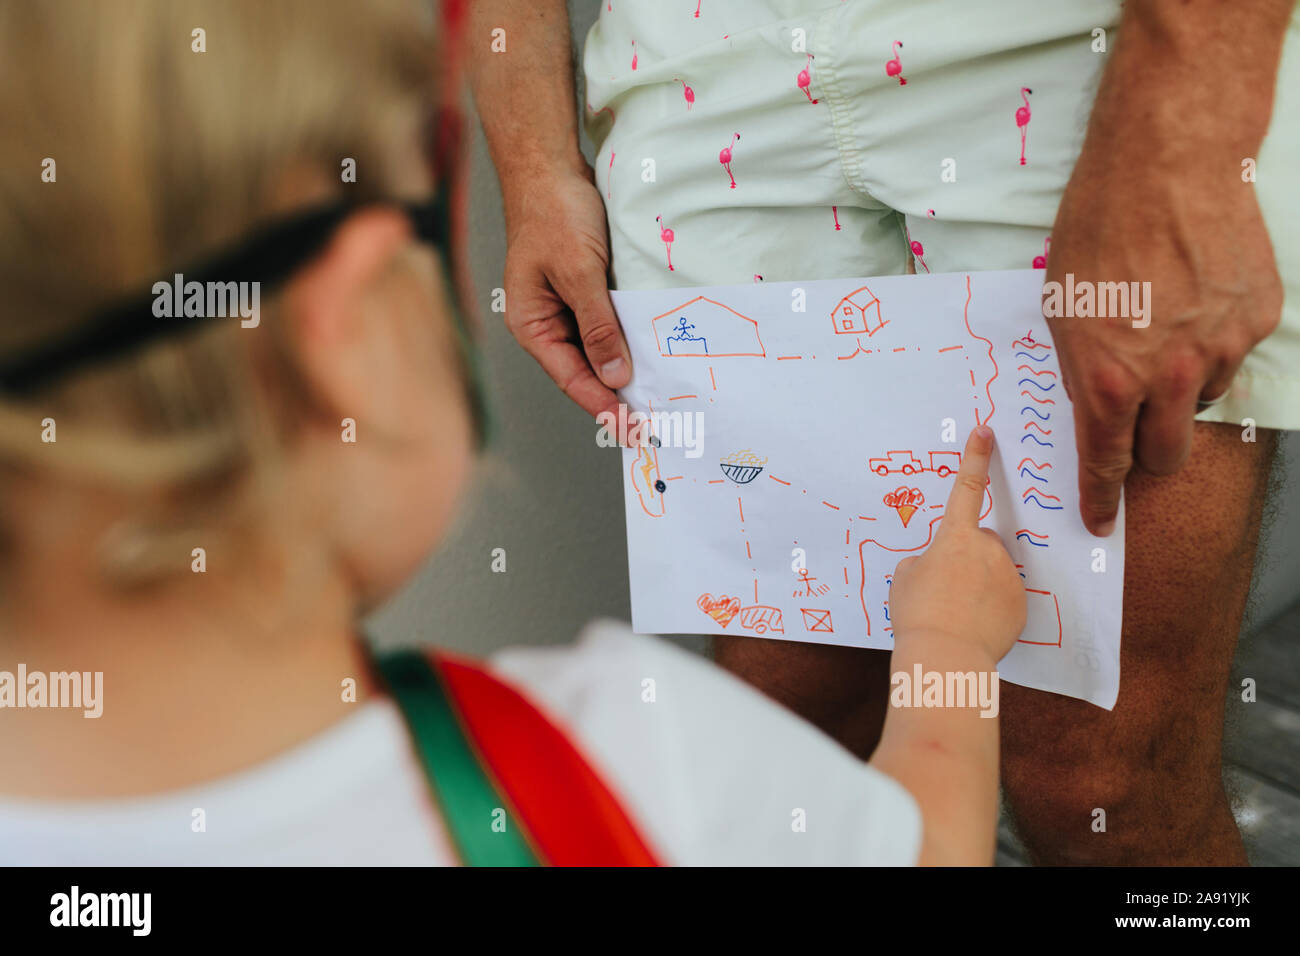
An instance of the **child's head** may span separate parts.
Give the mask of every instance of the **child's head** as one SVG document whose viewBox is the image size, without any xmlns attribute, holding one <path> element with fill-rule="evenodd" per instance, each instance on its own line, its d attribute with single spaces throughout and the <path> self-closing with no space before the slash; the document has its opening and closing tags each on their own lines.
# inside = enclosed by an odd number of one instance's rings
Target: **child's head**
<svg viewBox="0 0 1300 956">
<path fill-rule="evenodd" d="M 472 456 L 473 438 L 465 376 L 444 274 L 435 250 L 416 241 L 406 218 L 380 199 L 425 200 L 436 187 L 426 152 L 436 93 L 434 12 L 401 0 L 252 0 L 39 4 L 0 0 L 0 363 L 59 337 L 124 297 L 148 296 L 152 286 L 241 244 L 265 227 L 325 204 L 354 199 L 360 206 L 279 289 L 262 293 L 256 328 L 234 317 L 208 319 L 197 332 L 165 338 L 114 359 L 77 368 L 26 396 L 0 396 L 0 609 L 17 616 L 34 575 L 58 575 L 69 587 L 186 588 L 199 547 L 209 570 L 255 566 L 287 580 L 305 563 L 348 585 L 354 600 L 367 605 L 387 594 L 415 568 L 445 530 Z"/>
</svg>

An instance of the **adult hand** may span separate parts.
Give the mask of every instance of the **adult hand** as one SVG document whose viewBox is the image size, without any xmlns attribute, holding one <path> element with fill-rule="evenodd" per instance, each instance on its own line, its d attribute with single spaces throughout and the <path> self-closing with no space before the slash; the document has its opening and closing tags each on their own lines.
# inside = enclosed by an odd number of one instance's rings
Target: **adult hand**
<svg viewBox="0 0 1300 956">
<path fill-rule="evenodd" d="M 507 252 L 505 271 L 506 325 L 517 340 L 567 395 L 592 416 L 618 409 L 614 390 L 627 384 L 631 375 L 630 355 L 610 300 L 607 277 L 609 258 L 605 209 L 588 166 L 536 176 L 522 186 L 516 184 L 506 196 Z"/>
<path fill-rule="evenodd" d="M 1092 283 L 1099 303 L 1108 282 L 1130 286 L 1128 315 L 1109 318 L 1052 316 L 1045 308 L 1068 393 L 1074 403 L 1082 519 L 1092 533 L 1103 536 L 1112 532 L 1126 475 L 1135 463 L 1156 476 L 1177 472 L 1188 459 L 1197 404 L 1223 397 L 1246 354 L 1278 325 L 1283 290 L 1253 186 L 1242 178 L 1243 159 L 1254 157 L 1267 126 L 1280 43 L 1277 19 L 1284 25 L 1290 4 L 1265 4 L 1238 21 L 1213 4 L 1200 3 L 1176 12 L 1157 4 L 1127 5 L 1119 43 L 1102 81 L 1082 151 L 1057 213 L 1046 277 L 1049 282 Z M 1236 61 L 1250 63 L 1228 88 L 1203 68 L 1220 46 Z M 1149 283 L 1140 311 L 1134 308 L 1133 284 Z"/>
</svg>

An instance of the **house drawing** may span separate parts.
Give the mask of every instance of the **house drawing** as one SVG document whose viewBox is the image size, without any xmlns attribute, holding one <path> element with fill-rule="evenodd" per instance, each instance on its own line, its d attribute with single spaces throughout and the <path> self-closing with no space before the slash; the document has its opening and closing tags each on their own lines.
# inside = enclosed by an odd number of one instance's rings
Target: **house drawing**
<svg viewBox="0 0 1300 956">
<path fill-rule="evenodd" d="M 868 287 L 862 286 L 841 299 L 832 312 L 832 318 L 836 334 L 853 335 L 865 334 L 871 336 L 886 324 L 881 315 L 879 299 L 875 297 Z"/>
<path fill-rule="evenodd" d="M 663 357 L 702 356 L 712 358 L 743 356 L 766 357 L 766 351 L 759 336 L 757 322 L 721 303 L 703 296 L 697 296 L 682 305 L 651 320 L 659 353 Z"/>
</svg>

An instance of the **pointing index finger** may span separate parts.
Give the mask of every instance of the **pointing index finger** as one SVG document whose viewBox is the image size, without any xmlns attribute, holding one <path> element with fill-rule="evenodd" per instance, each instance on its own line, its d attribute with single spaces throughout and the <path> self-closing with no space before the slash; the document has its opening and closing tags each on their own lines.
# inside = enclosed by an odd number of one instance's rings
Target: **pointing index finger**
<svg viewBox="0 0 1300 956">
<path fill-rule="evenodd" d="M 954 485 L 947 503 L 941 528 L 966 526 L 973 527 L 977 526 L 988 478 L 989 466 L 994 440 L 993 431 L 987 426 L 981 425 L 973 429 L 968 439 Z"/>
</svg>

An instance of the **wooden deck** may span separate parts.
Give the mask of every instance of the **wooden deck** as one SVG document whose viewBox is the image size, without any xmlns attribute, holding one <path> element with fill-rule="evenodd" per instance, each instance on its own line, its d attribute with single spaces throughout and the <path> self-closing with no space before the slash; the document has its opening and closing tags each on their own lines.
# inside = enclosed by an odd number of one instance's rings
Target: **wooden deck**
<svg viewBox="0 0 1300 956">
<path fill-rule="evenodd" d="M 1258 700 L 1250 704 L 1240 700 L 1240 691 L 1228 697 L 1225 772 L 1230 792 L 1234 797 L 1234 813 L 1241 828 L 1252 864 L 1259 866 L 1300 866 L 1300 602 L 1268 624 L 1248 633 L 1241 642 L 1233 670 L 1233 687 L 1240 688 L 1243 678 L 1254 678 Z M 997 866 L 1028 866 L 1023 850 L 1004 816 L 999 827 Z"/>
</svg>

